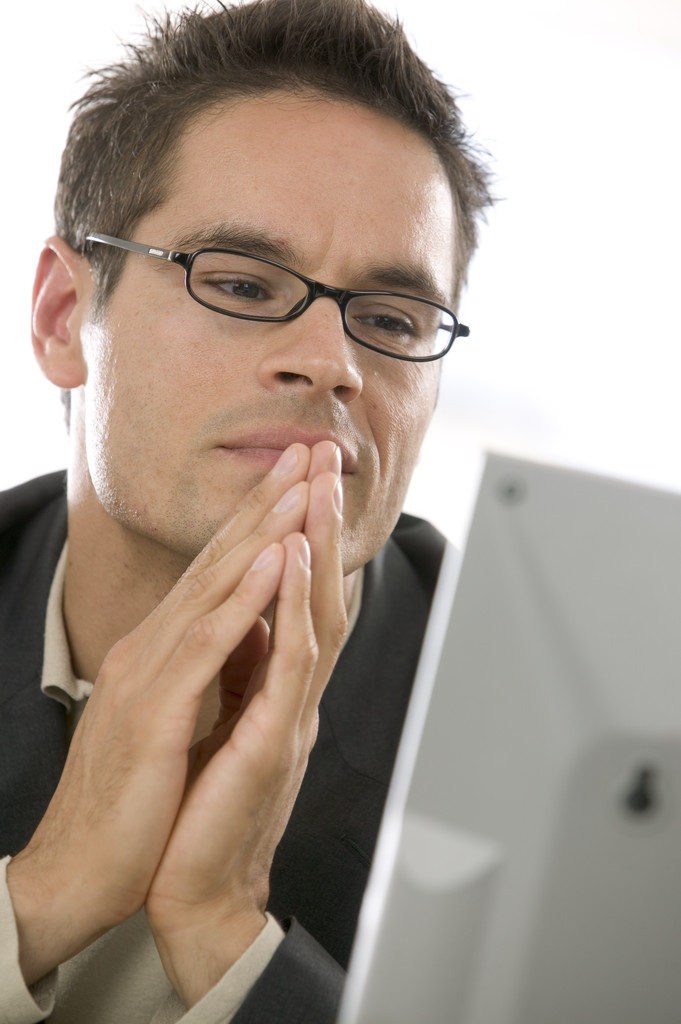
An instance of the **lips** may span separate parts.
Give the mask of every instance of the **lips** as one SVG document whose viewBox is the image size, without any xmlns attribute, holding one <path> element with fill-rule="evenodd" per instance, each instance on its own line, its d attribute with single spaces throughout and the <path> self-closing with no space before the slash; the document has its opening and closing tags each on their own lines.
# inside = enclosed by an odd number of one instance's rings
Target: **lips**
<svg viewBox="0 0 681 1024">
<path fill-rule="evenodd" d="M 292 444 L 298 442 L 310 447 L 323 440 L 329 440 L 340 447 L 343 473 L 350 474 L 355 471 L 358 459 L 358 446 L 329 432 L 311 432 L 293 428 L 291 429 L 279 428 L 278 429 L 244 433 L 221 441 L 219 447 L 238 456 L 272 465 L 277 461 L 283 451 Z"/>
</svg>

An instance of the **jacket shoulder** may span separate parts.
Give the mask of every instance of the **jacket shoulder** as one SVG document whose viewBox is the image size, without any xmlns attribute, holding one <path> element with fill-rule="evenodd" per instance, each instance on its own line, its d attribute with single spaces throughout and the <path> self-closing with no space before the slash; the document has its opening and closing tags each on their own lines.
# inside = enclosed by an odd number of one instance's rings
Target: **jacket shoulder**
<svg viewBox="0 0 681 1024">
<path fill-rule="evenodd" d="M 447 544 L 446 538 L 428 521 L 403 512 L 390 538 L 398 547 L 419 579 L 427 594 L 432 595 L 435 588 L 444 551 Z"/>
<path fill-rule="evenodd" d="M 46 506 L 65 495 L 66 475 L 65 471 L 58 471 L 37 478 L 0 492 L 0 533 L 10 530 L 24 523 L 38 513 Z"/>
<path fill-rule="evenodd" d="M 2 854 L 16 852 L 24 847 L 42 816 L 60 777 L 66 753 L 67 738 L 63 709 L 57 702 L 45 698 L 40 689 L 43 666 L 45 611 L 56 565 L 65 540 L 67 528 L 66 500 L 63 473 L 57 473 L 26 483 L 0 494 L 0 810 Z"/>
</svg>

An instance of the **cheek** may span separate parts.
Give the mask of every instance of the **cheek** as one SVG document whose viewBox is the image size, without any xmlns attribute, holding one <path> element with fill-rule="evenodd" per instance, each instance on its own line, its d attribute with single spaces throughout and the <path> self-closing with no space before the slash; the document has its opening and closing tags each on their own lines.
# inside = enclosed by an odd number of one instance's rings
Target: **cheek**
<svg viewBox="0 0 681 1024">
<path fill-rule="evenodd" d="M 381 399 L 374 409 L 374 433 L 381 461 L 381 475 L 391 491 L 397 491 L 402 496 L 406 493 L 424 436 L 431 419 L 436 400 L 439 371 L 434 364 L 397 364 L 395 371 L 382 381 Z"/>
<path fill-rule="evenodd" d="M 115 397 L 117 386 L 118 369 L 112 330 L 108 326 L 96 323 L 87 325 L 82 332 L 83 349 L 87 368 L 85 387 L 86 403 L 86 421 L 89 441 L 95 441 L 101 435 L 105 437 L 110 431 L 113 411 L 116 407 Z"/>
<path fill-rule="evenodd" d="M 396 366 L 381 367 L 380 372 L 364 374 L 364 408 L 368 421 L 367 425 L 373 439 L 377 462 L 370 484 L 366 479 L 364 488 L 355 492 L 352 510 L 348 509 L 348 534 L 352 539 L 345 554 L 346 567 L 355 568 L 373 556 L 385 542 L 392 531 L 402 510 L 422 441 L 433 411 L 437 390 L 438 371 L 433 372 L 431 365 L 404 365 L 395 361 Z"/>
<path fill-rule="evenodd" d="M 91 390 L 102 419 L 123 428 L 128 424 L 148 431 L 158 429 L 172 433 L 199 414 L 200 407 L 220 393 L 223 373 L 224 348 L 206 336 L 205 325 L 199 317 L 169 313 L 152 315 L 144 312 L 136 316 L 127 314 L 124 331 L 112 316 L 111 324 L 97 330 L 93 342 Z"/>
<path fill-rule="evenodd" d="M 88 370 L 86 398 L 87 448 L 91 468 L 101 478 L 102 473 L 135 473 L 144 460 L 146 473 L 151 471 L 165 445 L 159 445 L 159 439 L 164 436 L 167 444 L 180 427 L 186 412 L 186 403 L 182 401 L 188 366 L 168 343 L 169 334 L 157 323 L 154 331 L 148 317 L 132 318 L 124 331 L 113 315 L 105 324 L 90 327 L 87 340 Z"/>
</svg>

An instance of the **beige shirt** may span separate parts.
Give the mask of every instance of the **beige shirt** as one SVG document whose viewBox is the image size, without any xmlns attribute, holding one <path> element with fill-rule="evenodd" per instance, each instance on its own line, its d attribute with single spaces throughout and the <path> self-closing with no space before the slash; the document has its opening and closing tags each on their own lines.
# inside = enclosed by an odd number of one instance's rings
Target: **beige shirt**
<svg viewBox="0 0 681 1024">
<path fill-rule="evenodd" d="M 9 857 L 0 863 L 0 1024 L 35 1024 L 49 1016 L 50 1024 L 188 1024 L 228 1024 L 273 955 L 285 933 L 271 915 L 257 939 L 225 975 L 194 1007 L 187 1011 L 166 977 L 143 910 L 111 931 L 29 989 L 24 982 L 19 965 L 16 924 L 4 873 Z M 74 676 L 62 612 L 62 603 L 67 551 L 66 545 L 56 569 L 47 609 L 42 691 L 65 706 L 71 736 L 93 685 Z M 349 616 L 351 627 L 357 619 L 361 597 L 361 579 L 357 580 Z"/>
</svg>

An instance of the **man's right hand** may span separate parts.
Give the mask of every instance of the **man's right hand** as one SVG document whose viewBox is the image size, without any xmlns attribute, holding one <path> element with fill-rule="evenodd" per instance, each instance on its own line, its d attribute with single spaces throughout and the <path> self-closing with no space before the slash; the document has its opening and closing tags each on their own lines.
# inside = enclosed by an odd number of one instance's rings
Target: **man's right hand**
<svg viewBox="0 0 681 1024">
<path fill-rule="evenodd" d="M 287 575 L 284 562 L 305 542 L 286 539 L 305 531 L 307 522 L 332 521 L 334 488 L 339 487 L 340 461 L 337 446 L 327 440 L 314 446 L 293 445 L 216 534 L 161 604 L 130 634 L 117 643 L 104 662 L 70 747 L 62 778 L 45 815 L 28 846 L 9 863 L 8 882 L 18 924 L 21 966 L 29 985 L 143 907 L 174 828 L 185 793 L 193 734 L 204 692 L 271 603 Z M 314 687 L 318 701 L 340 647 L 345 626 L 339 554 L 339 524 L 317 529 L 318 541 L 311 540 L 313 584 L 298 588 L 306 604 L 306 629 L 313 623 L 323 678 Z M 325 572 L 327 595 L 315 605 L 315 565 Z M 222 630 L 218 633 L 212 628 L 219 608 Z M 288 641 L 281 637 L 279 661 Z M 305 671 L 310 677 L 316 666 L 307 665 Z"/>
</svg>

